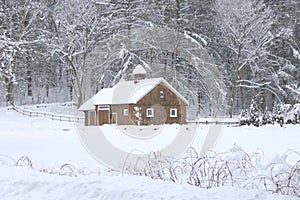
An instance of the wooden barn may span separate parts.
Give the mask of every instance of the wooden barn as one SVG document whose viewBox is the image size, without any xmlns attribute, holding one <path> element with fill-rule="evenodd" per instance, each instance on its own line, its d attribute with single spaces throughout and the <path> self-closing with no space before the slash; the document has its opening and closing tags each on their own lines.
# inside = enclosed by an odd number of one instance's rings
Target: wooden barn
<svg viewBox="0 0 300 200">
<path fill-rule="evenodd" d="M 106 124 L 129 125 L 145 125 L 170 124 L 175 123 L 182 124 L 186 123 L 186 106 L 188 106 L 188 101 L 163 78 L 158 78 L 146 79 L 146 70 L 140 65 L 138 65 L 133 72 L 134 80 L 126 81 L 122 80 L 112 88 L 106 88 L 101 90 L 95 95 L 81 106 L 79 109 L 85 113 L 85 126 L 96 126 Z"/>
</svg>

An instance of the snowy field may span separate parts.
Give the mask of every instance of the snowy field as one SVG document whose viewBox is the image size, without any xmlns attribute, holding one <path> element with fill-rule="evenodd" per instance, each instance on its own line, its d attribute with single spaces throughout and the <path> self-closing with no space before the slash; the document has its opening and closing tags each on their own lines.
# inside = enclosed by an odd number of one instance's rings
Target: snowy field
<svg viewBox="0 0 300 200">
<path fill-rule="evenodd" d="M 123 175 L 116 172 L 111 172 L 94 160 L 86 151 L 81 144 L 77 135 L 76 126 L 72 123 L 52 121 L 47 119 L 23 116 L 16 112 L 5 108 L 0 108 L 0 200 L 29 199 L 127 199 L 214 199 L 219 200 L 239 199 L 243 200 L 262 199 L 298 199 L 294 197 L 275 194 L 264 190 L 252 188 L 246 190 L 235 185 L 233 187 L 229 185 L 210 189 L 203 189 L 183 183 L 173 183 L 169 181 L 154 180 L 147 177 Z M 213 151 L 216 153 L 229 151 L 234 147 L 238 146 L 248 153 L 260 152 L 263 156 L 262 165 L 267 165 L 273 162 L 286 162 L 292 164 L 299 160 L 300 144 L 300 125 L 289 125 L 282 128 L 275 125 L 273 126 L 265 126 L 257 128 L 252 126 L 236 127 L 230 127 L 224 126 L 222 133 Z M 193 145 L 195 149 L 199 148 L 209 128 L 209 125 L 198 125 L 198 135 Z M 76 176 L 75 170 L 81 171 Z M 291 156 L 285 157 L 292 152 Z"/>
</svg>

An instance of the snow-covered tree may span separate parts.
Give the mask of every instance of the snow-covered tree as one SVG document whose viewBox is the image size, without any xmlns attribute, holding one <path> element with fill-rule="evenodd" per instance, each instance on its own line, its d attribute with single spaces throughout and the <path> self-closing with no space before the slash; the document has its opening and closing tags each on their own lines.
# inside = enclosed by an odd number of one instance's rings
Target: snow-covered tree
<svg viewBox="0 0 300 200">
<path fill-rule="evenodd" d="M 284 1 L 278 0 L 264 0 L 271 8 L 276 15 L 276 19 L 275 23 L 272 27 L 272 32 L 278 32 L 279 29 L 281 33 L 275 38 L 270 45 L 269 49 L 271 55 L 274 60 L 273 64 L 275 69 L 279 72 L 278 76 L 279 84 L 282 89 L 281 93 L 281 97 L 283 102 L 293 104 L 297 102 L 297 97 L 299 96 L 299 92 L 297 95 L 297 90 L 300 84 L 299 82 L 300 78 L 300 36 L 299 32 L 300 28 L 300 20 L 299 22 L 300 15 L 298 11 L 300 7 L 299 1 L 295 0 L 288 0 Z"/>
<path fill-rule="evenodd" d="M 18 103 L 45 102 L 51 98 L 61 101 L 70 100 L 75 95 L 79 105 L 101 88 L 112 86 L 121 79 L 130 79 L 133 68 L 138 64 L 142 64 L 146 69 L 149 77 L 163 77 L 194 104 L 200 109 L 209 110 L 218 104 L 211 103 L 221 90 L 218 86 L 224 84 L 212 75 L 222 71 L 227 88 L 229 114 L 233 115 L 250 106 L 252 98 L 262 100 L 259 104 L 259 109 L 263 112 L 266 107 L 272 108 L 274 103 L 285 103 L 294 104 L 300 101 L 300 37 L 299 4 L 297 0 L 205 0 L 201 1 L 185 0 L 164 0 L 160 1 L 150 0 L 77 0 L 47 1 L 43 0 L 7 1 L 2 0 L 0 4 L 0 75 L 1 83 L 2 104 L 12 104 L 16 98 Z M 168 35 L 160 31 L 154 32 L 154 28 L 167 31 Z M 214 95 L 209 93 L 215 89 Z"/>
<path fill-rule="evenodd" d="M 141 108 L 140 108 L 136 106 L 134 108 L 135 119 L 136 118 L 135 120 L 137 125 L 140 126 L 142 121 L 142 119 Z"/>
<path fill-rule="evenodd" d="M 249 112 L 249 123 L 253 125 L 258 127 L 260 125 L 260 121 L 258 108 L 255 100 L 253 99 L 252 99 Z"/>
<path fill-rule="evenodd" d="M 239 117 L 239 124 L 242 125 L 250 125 L 249 116 L 248 110 L 246 109 L 242 109 L 242 111 Z"/>
<path fill-rule="evenodd" d="M 6 89 L 6 99 L 7 105 L 14 104 L 15 85 L 17 84 L 16 77 L 16 73 L 19 72 L 23 74 L 23 78 L 27 80 L 28 86 L 27 90 L 29 95 L 32 95 L 32 79 L 31 74 L 32 71 L 29 66 L 29 63 L 35 62 L 37 49 L 48 41 L 48 31 L 43 22 L 43 19 L 45 12 L 43 4 L 39 1 L 35 0 L 20 1 L 14 0 L 9 1 L 1 1 L 0 10 L 0 45 L 1 53 L 0 58 L 1 62 L 0 71 L 0 77 L 4 82 Z"/>
<path fill-rule="evenodd" d="M 294 111 L 294 115 L 293 122 L 295 124 L 300 124 L 300 111 L 298 110 L 296 111 Z"/>
<path fill-rule="evenodd" d="M 273 122 L 275 122 L 279 124 L 281 126 L 283 126 L 284 122 L 284 113 L 282 111 L 282 106 L 279 104 L 275 104 L 273 108 L 272 114 Z"/>
<path fill-rule="evenodd" d="M 266 108 L 264 112 L 263 113 L 262 117 L 261 122 L 262 125 L 271 124 L 273 124 L 274 123 L 272 117 L 272 113 Z"/>
<path fill-rule="evenodd" d="M 215 20 L 220 30 L 219 32 L 221 39 L 219 40 L 221 44 L 220 53 L 225 64 L 226 74 L 228 78 L 228 83 L 230 92 L 229 101 L 229 113 L 231 117 L 234 113 L 238 88 L 240 88 L 241 93 L 240 97 L 242 105 L 244 102 L 243 88 L 249 89 L 250 88 L 259 86 L 259 84 L 268 85 L 267 81 L 263 83 L 258 83 L 254 80 L 252 78 L 263 71 L 261 62 L 267 54 L 267 45 L 274 39 L 274 35 L 271 33 L 271 29 L 274 19 L 272 11 L 260 1 L 244 0 L 238 0 L 234 1 L 230 0 L 217 0 L 215 4 L 216 17 Z"/>
<path fill-rule="evenodd" d="M 71 84 L 70 92 L 74 92 L 77 98 L 78 106 L 82 105 L 84 98 L 83 84 L 85 83 L 86 76 L 93 67 L 87 65 L 87 56 L 91 53 L 93 49 L 105 34 L 102 29 L 106 27 L 101 23 L 105 21 L 105 18 L 101 19 L 95 6 L 90 0 L 64 0 L 59 2 L 54 18 L 58 28 L 56 39 L 53 43 L 53 52 L 58 55 L 67 68 Z"/>
</svg>

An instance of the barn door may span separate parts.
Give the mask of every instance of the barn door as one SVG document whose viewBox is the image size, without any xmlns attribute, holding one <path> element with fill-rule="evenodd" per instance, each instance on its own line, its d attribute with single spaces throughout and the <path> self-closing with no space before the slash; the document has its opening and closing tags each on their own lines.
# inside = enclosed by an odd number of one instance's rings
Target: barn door
<svg viewBox="0 0 300 200">
<path fill-rule="evenodd" d="M 99 114 L 98 123 L 99 125 L 108 124 L 109 122 L 109 110 L 99 110 Z"/>
</svg>

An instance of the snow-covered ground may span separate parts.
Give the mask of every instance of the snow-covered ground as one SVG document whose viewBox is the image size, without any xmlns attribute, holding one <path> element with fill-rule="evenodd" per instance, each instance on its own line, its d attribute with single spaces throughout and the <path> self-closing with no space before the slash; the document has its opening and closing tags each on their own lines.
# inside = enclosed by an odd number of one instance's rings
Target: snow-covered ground
<svg viewBox="0 0 300 200">
<path fill-rule="evenodd" d="M 248 199 L 297 199 L 292 197 L 273 194 L 260 189 L 241 189 L 236 186 L 232 187 L 228 186 L 206 190 L 191 186 L 185 183 L 177 184 L 166 181 L 154 180 L 144 177 L 132 176 L 115 173 L 111 174 L 88 154 L 80 142 L 75 125 L 71 123 L 54 121 L 35 117 L 31 118 L 4 108 L 0 108 L 0 200 L 23 199 L 217 199 Z M 273 126 L 265 126 L 257 128 L 252 126 L 236 127 L 230 127 L 224 126 L 222 133 L 213 151 L 218 152 L 228 151 L 235 145 L 242 147 L 245 151 L 251 153 L 261 149 L 264 155 L 264 163 L 272 162 L 280 156 L 290 150 L 300 153 L 300 125 L 289 125 L 282 128 L 276 125 Z M 61 170 L 60 166 L 67 164 L 75 169 L 84 169 L 94 172 L 98 170 L 101 174 L 90 173 L 76 177 L 65 175 L 60 176 L 53 169 Z M 198 125 L 198 135 L 193 145 L 197 150 L 209 129 L 209 125 Z M 34 169 L 25 166 L 21 167 L 14 166 L 18 159 L 23 156 L 27 156 L 32 164 Z M 299 157 L 289 157 L 289 162 L 294 163 Z"/>
<path fill-rule="evenodd" d="M 90 167 L 96 167 L 100 165 L 95 161 L 89 155 L 81 145 L 80 141 L 76 133 L 76 127 L 73 123 L 61 122 L 43 118 L 24 116 L 14 111 L 3 108 L 0 108 L 0 154 L 10 157 L 14 159 L 18 159 L 23 156 L 29 157 L 36 165 L 40 165 L 40 167 L 51 167 L 67 163 L 71 163 L 79 167 L 89 166 Z"/>
</svg>

